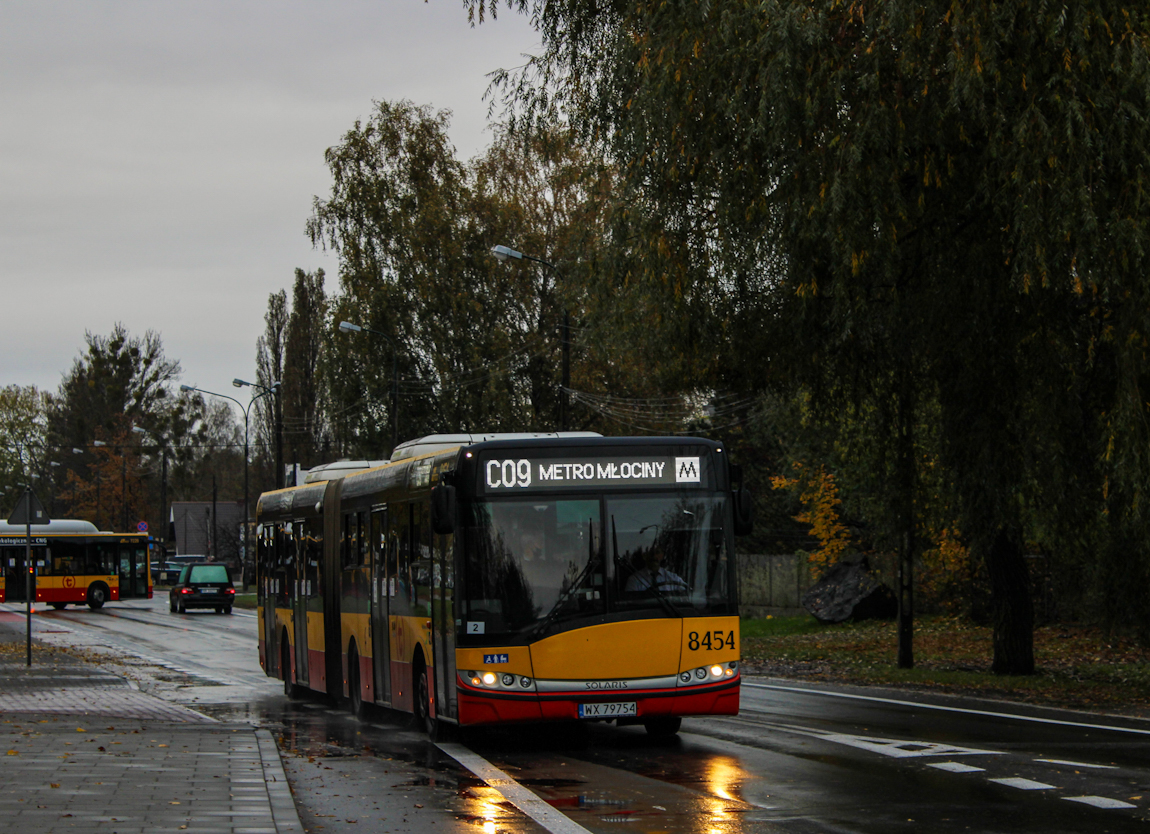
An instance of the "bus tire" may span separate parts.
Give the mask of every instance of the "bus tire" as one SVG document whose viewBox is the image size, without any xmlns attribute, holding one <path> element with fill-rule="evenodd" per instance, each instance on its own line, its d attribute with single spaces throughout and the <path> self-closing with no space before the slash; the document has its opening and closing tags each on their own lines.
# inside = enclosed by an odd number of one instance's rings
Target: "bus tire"
<svg viewBox="0 0 1150 834">
<path fill-rule="evenodd" d="M 647 734 L 655 738 L 670 738 L 674 736 L 679 732 L 682 721 L 681 717 L 677 716 L 658 716 L 649 718 L 643 720 L 643 724 L 646 730 Z"/>
<path fill-rule="evenodd" d="M 360 677 L 360 666 L 356 643 L 352 640 L 349 644 L 347 654 L 347 664 L 348 668 L 347 677 L 348 694 L 350 710 L 356 718 L 363 718 L 363 704 Z"/>
<path fill-rule="evenodd" d="M 417 724 L 421 724 L 429 739 L 434 742 L 447 741 L 449 733 L 447 725 L 431 715 L 431 683 L 430 674 L 421 653 L 415 662 L 417 679 L 416 684 L 416 708 Z"/>
<path fill-rule="evenodd" d="M 93 611 L 102 608 L 108 598 L 109 593 L 107 585 L 101 582 L 97 582 L 89 586 L 87 594 L 87 605 Z"/>
</svg>

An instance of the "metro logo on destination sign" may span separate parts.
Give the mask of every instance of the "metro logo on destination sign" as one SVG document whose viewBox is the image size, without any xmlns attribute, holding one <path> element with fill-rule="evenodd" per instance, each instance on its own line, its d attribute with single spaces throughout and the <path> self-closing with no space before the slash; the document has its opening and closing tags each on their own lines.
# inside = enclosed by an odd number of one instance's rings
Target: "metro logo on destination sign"
<svg viewBox="0 0 1150 834">
<path fill-rule="evenodd" d="M 541 461 L 525 459 L 489 460 L 482 464 L 483 484 L 489 490 L 534 488 L 539 489 L 574 486 L 619 486 L 703 484 L 702 459 L 697 456 L 687 457 L 645 457 L 629 459 L 594 460 L 550 459 Z"/>
</svg>

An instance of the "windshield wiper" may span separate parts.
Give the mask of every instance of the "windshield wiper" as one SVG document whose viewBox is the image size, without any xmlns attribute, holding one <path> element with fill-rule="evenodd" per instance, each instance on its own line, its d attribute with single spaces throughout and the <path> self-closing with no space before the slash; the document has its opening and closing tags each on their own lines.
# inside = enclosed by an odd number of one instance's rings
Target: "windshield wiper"
<svg viewBox="0 0 1150 834">
<path fill-rule="evenodd" d="M 597 561 L 594 545 L 592 519 L 589 519 L 589 557 L 586 565 L 568 588 L 560 597 L 544 618 L 535 626 L 530 628 L 527 633 L 528 639 L 533 639 L 543 633 L 550 625 L 556 617 L 563 606 L 579 588 Z"/>
</svg>

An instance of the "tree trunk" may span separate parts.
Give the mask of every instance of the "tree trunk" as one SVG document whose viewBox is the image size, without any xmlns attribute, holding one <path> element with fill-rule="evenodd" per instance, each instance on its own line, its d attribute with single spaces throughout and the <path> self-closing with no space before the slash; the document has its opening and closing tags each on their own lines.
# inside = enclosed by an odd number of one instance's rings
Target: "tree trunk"
<svg viewBox="0 0 1150 834">
<path fill-rule="evenodd" d="M 1029 675 L 1034 673 L 1033 631 L 1034 615 L 1028 571 L 1023 555 L 1021 539 L 1017 532 L 1003 526 L 998 532 L 985 558 L 991 585 L 991 600 L 993 616 L 993 657 L 992 672 L 1001 675 Z"/>
<path fill-rule="evenodd" d="M 914 558 L 916 545 L 914 499 L 916 476 L 914 445 L 914 414 L 915 406 L 914 391 L 909 372 L 904 367 L 900 373 L 898 448 L 899 484 L 901 495 L 901 546 L 899 554 L 898 579 L 898 631 L 897 668 L 910 669 L 914 667 L 913 635 L 914 631 Z"/>
</svg>

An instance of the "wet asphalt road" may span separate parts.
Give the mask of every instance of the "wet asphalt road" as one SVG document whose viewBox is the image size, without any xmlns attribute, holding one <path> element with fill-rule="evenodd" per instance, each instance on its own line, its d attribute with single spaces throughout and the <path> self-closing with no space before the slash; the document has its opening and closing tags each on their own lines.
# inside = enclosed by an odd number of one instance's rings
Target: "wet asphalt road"
<svg viewBox="0 0 1150 834">
<path fill-rule="evenodd" d="M 688 719 L 679 738 L 661 742 L 649 739 L 642 729 L 597 725 L 519 728 L 467 734 L 462 742 L 584 828 L 596 832 L 742 832 L 1093 832 L 1146 830 L 1150 814 L 1150 722 L 940 698 L 927 705 L 904 693 L 819 688 L 750 678 L 743 687 L 743 713 L 736 718 Z M 109 605 L 99 613 L 80 609 L 37 614 L 37 636 L 99 651 L 110 647 L 121 672 L 136 678 L 141 688 L 221 718 L 251 720 L 278 733 L 303 823 L 313 832 L 418 831 L 533 832 L 545 830 L 411 727 L 407 717 L 376 709 L 362 722 L 320 700 L 287 701 L 278 682 L 265 677 L 258 663 L 254 613 L 169 615 L 165 598 Z"/>
</svg>

